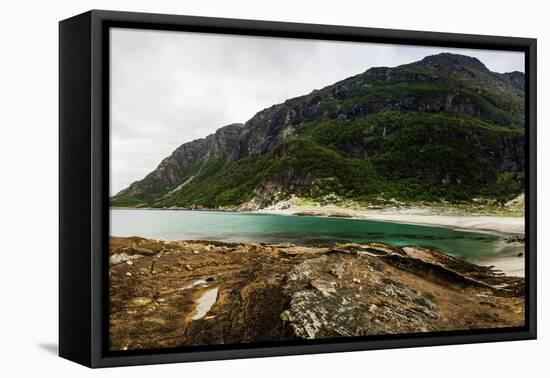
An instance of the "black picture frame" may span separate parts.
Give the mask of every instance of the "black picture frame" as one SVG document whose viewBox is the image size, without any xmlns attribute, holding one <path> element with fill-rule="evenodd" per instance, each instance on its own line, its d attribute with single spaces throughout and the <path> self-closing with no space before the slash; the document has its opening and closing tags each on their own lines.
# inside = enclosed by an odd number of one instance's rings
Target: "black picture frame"
<svg viewBox="0 0 550 378">
<path fill-rule="evenodd" d="M 393 348 L 536 339 L 536 39 L 321 25 L 139 13 L 93 10 L 59 22 L 59 169 L 59 213 L 59 356 L 90 367 L 101 367 L 304 354 Z M 526 326 L 518 328 L 429 333 L 313 341 L 309 342 L 230 345 L 142 351 L 109 352 L 107 347 L 108 305 L 109 167 L 109 63 L 108 29 L 113 26 L 132 28 L 314 39 L 487 49 L 525 52 L 526 82 L 526 209 Z"/>
</svg>

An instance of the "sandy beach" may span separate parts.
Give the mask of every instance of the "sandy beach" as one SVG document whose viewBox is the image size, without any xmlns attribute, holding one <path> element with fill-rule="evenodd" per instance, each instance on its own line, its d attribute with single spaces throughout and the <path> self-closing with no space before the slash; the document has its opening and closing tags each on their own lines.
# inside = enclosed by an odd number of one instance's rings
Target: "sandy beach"
<svg viewBox="0 0 550 378">
<path fill-rule="evenodd" d="M 346 217 L 358 219 L 385 221 L 438 226 L 497 232 L 499 233 L 523 235 L 525 227 L 524 217 L 469 215 L 448 215 L 430 214 L 422 209 L 374 210 L 359 210 L 324 207 L 291 206 L 285 209 L 269 208 L 259 210 L 259 212 L 282 215 L 305 215 L 335 217 Z"/>
</svg>

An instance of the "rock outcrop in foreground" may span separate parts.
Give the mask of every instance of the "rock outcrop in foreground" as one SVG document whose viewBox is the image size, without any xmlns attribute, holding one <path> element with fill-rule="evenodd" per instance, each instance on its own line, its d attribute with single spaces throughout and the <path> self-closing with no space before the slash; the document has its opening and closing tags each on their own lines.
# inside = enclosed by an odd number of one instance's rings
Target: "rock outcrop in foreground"
<svg viewBox="0 0 550 378">
<path fill-rule="evenodd" d="M 138 238 L 111 238 L 110 253 L 110 345 L 112 350 L 138 349 L 339 337 L 524 326 L 524 278 L 506 276 L 489 268 L 471 264 L 434 250 L 416 247 L 397 248 L 378 243 L 304 247 L 289 245 L 234 244 L 202 241 L 163 242 Z"/>
</svg>

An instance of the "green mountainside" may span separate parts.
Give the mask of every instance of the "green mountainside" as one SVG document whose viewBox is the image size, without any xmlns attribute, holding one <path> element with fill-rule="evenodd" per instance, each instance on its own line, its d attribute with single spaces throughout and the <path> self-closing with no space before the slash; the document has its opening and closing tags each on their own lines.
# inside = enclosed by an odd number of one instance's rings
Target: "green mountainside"
<svg viewBox="0 0 550 378">
<path fill-rule="evenodd" d="M 366 203 L 378 198 L 393 198 L 403 201 L 470 201 L 478 196 L 505 202 L 523 192 L 525 158 L 524 125 L 524 74 L 519 72 L 501 74 L 490 71 L 476 58 L 445 53 L 424 58 L 420 61 L 392 68 L 377 67 L 301 97 L 295 98 L 261 111 L 243 125 L 235 124 L 223 127 L 207 137 L 181 145 L 152 172 L 111 198 L 111 205 L 125 207 L 180 207 L 203 208 L 234 207 L 245 204 L 261 208 L 294 195 L 315 200 L 330 195 Z"/>
</svg>

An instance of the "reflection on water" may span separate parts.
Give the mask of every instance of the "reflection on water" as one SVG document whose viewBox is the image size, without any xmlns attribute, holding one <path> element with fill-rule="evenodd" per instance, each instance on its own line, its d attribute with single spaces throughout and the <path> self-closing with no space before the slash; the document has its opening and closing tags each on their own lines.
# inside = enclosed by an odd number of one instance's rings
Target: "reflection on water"
<svg viewBox="0 0 550 378">
<path fill-rule="evenodd" d="M 234 242 L 291 243 L 302 245 L 338 242 L 352 242 L 361 243 L 373 241 L 399 246 L 417 246 L 437 248 L 449 254 L 474 262 L 479 262 L 505 256 L 514 256 L 523 250 L 523 245 L 511 245 L 506 243 L 502 235 L 485 232 L 477 232 L 438 227 L 355 219 L 290 216 L 250 213 L 154 210 L 111 210 L 111 236 L 139 236 L 149 238 L 160 238 L 168 240 L 210 240 Z"/>
</svg>

